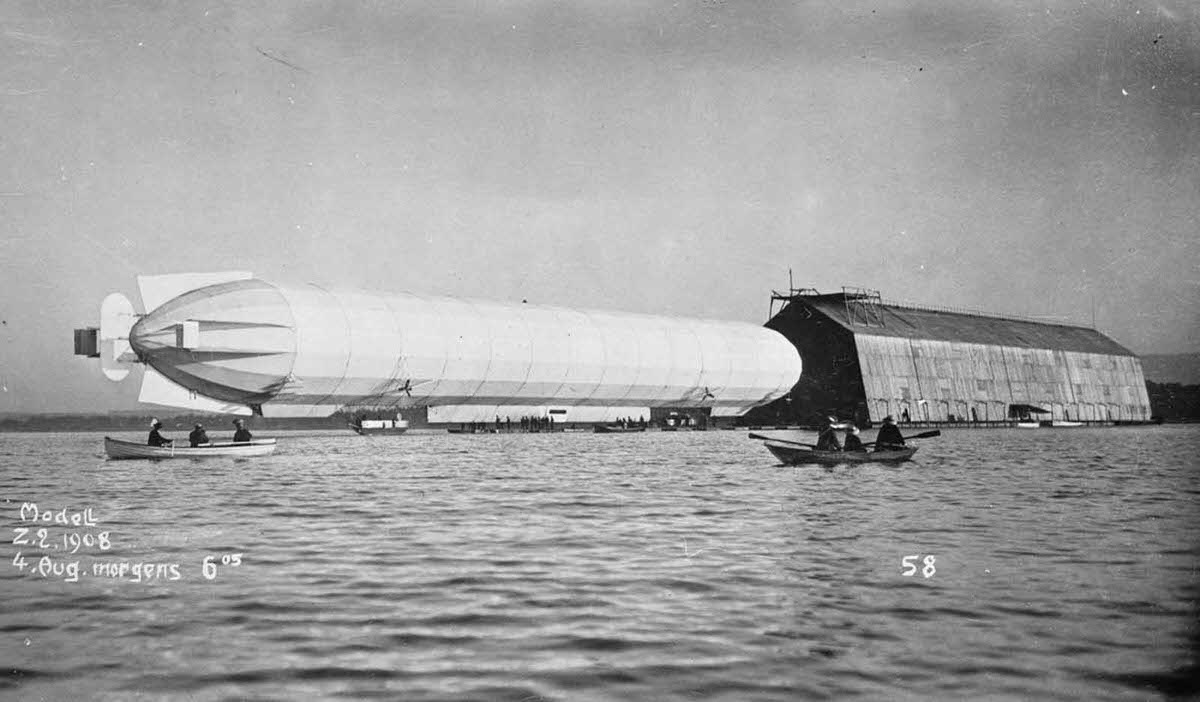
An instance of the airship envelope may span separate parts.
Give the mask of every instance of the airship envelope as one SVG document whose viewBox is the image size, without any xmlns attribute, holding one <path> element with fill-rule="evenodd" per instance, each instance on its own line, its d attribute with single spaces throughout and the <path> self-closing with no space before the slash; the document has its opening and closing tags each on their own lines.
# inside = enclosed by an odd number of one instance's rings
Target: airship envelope
<svg viewBox="0 0 1200 702">
<path fill-rule="evenodd" d="M 121 359 L 146 364 L 141 402 L 220 412 L 256 411 L 268 416 L 326 416 L 346 406 L 430 407 L 432 416 L 519 416 L 518 408 L 572 408 L 565 418 L 582 419 L 584 408 L 599 408 L 603 417 L 614 411 L 655 408 L 710 408 L 712 415 L 736 415 L 786 394 L 800 378 L 801 362 L 797 349 L 778 332 L 753 324 L 396 293 L 378 293 L 270 283 L 241 272 L 143 277 L 142 297 L 148 311 L 127 328 L 128 349 Z"/>
</svg>

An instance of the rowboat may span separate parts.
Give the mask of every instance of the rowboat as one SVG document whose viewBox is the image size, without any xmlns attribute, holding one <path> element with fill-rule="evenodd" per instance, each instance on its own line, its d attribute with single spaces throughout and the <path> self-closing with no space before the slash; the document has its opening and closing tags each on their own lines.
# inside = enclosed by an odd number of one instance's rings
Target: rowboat
<svg viewBox="0 0 1200 702">
<path fill-rule="evenodd" d="M 764 446 L 783 463 L 790 465 L 813 464 L 831 465 L 857 463 L 870 463 L 874 462 L 893 463 L 909 460 L 917 451 L 917 447 L 907 447 L 900 449 L 881 451 L 820 451 L 803 447 L 783 445 L 767 441 Z"/>
<path fill-rule="evenodd" d="M 364 420 L 361 424 L 347 423 L 350 429 L 360 435 L 396 435 L 405 433 L 408 429 L 408 425 L 407 421 L 378 420 Z"/>
<path fill-rule="evenodd" d="M 608 425 L 596 425 L 592 428 L 594 433 L 629 433 L 644 432 L 646 428 L 639 425 L 625 427 Z"/>
<path fill-rule="evenodd" d="M 1053 420 L 1049 423 L 1051 427 L 1066 428 L 1083 427 L 1083 423 L 1079 421 L 1063 420 Z"/>
<path fill-rule="evenodd" d="M 350 429 L 360 435 L 389 434 L 393 435 L 405 433 L 409 427 L 408 421 L 403 419 L 401 415 L 397 413 L 394 417 L 382 418 L 368 418 L 360 414 L 356 415 L 355 420 L 347 423 Z"/>
<path fill-rule="evenodd" d="M 120 440 L 105 436 L 105 451 L 110 459 L 154 459 L 220 457 L 248 457 L 269 455 L 276 449 L 276 439 L 256 439 L 248 442 L 230 443 L 208 443 L 197 447 L 168 445 L 164 446 L 152 446 L 140 443 Z"/>
</svg>

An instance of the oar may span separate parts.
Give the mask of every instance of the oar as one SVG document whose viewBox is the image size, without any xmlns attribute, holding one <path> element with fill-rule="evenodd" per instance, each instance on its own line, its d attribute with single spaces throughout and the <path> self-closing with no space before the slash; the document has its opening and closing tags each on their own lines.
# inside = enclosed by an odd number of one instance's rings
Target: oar
<svg viewBox="0 0 1200 702">
<path fill-rule="evenodd" d="M 789 444 L 805 447 L 816 450 L 816 445 L 807 443 L 772 437 L 754 433 L 750 433 L 749 438 Z"/>
<path fill-rule="evenodd" d="M 940 430 L 932 430 L 930 431 L 924 432 L 909 436 L 904 437 L 905 441 L 912 439 L 934 438 L 941 435 Z M 870 442 L 866 442 L 862 445 L 867 446 L 874 445 L 878 441 L 872 441 Z"/>
</svg>

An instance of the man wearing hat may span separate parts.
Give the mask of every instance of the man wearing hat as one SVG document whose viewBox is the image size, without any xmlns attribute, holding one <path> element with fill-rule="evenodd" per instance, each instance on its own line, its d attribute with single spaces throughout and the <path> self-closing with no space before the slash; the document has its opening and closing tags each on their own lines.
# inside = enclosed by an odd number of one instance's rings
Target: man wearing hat
<svg viewBox="0 0 1200 702">
<path fill-rule="evenodd" d="M 251 441 L 252 437 L 251 433 L 245 428 L 243 420 L 237 417 L 233 422 L 236 428 L 233 438 L 233 442 L 247 442 Z"/>
<path fill-rule="evenodd" d="M 209 443 L 210 441 L 201 423 L 196 423 L 193 430 L 189 433 L 189 442 L 192 447 L 196 447 L 200 445 Z"/>
<path fill-rule="evenodd" d="M 883 425 L 880 429 L 876 438 L 875 450 L 880 451 L 893 450 L 905 447 L 905 440 L 898 428 L 893 417 L 889 415 L 883 418 Z"/>
<path fill-rule="evenodd" d="M 860 431 L 855 425 L 851 424 L 848 427 L 843 450 L 847 452 L 864 452 L 867 450 L 859 437 Z"/>
<path fill-rule="evenodd" d="M 152 418 L 151 423 L 151 429 L 149 433 L 147 445 L 156 447 L 173 444 L 173 440 L 162 436 L 160 430 L 163 425 L 157 418 Z"/>
<path fill-rule="evenodd" d="M 816 446 L 816 450 L 825 451 L 841 451 L 842 447 L 836 435 L 836 428 L 838 424 L 838 420 L 832 416 L 828 416 L 823 420 L 818 436 Z"/>
</svg>

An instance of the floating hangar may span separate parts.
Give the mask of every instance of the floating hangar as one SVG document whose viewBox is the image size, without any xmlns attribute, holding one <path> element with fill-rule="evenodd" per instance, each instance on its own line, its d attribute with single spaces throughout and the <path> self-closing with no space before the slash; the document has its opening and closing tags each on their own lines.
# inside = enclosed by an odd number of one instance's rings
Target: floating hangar
<svg viewBox="0 0 1200 702">
<path fill-rule="evenodd" d="M 821 294 L 811 289 L 791 289 L 788 294 L 774 293 L 767 327 L 779 331 L 800 350 L 805 374 L 787 397 L 751 412 L 746 419 L 756 423 L 812 423 L 814 415 L 834 413 L 862 424 L 877 422 L 890 413 L 899 421 L 1005 423 L 1019 417 L 1052 421 L 1113 423 L 1150 421 L 1150 405 L 1141 363 L 1136 355 L 1092 328 L 938 308 L 883 302 L 878 291 L 844 287 L 841 293 Z"/>
<path fill-rule="evenodd" d="M 801 376 L 801 359 L 796 347 L 775 330 L 748 323 L 692 319 L 392 293 L 376 293 L 270 283 L 241 272 L 139 276 L 142 314 L 120 292 L 109 295 L 101 306 L 100 326 L 75 330 L 75 353 L 100 359 L 105 375 L 118 382 L 128 375 L 130 363 L 145 366 L 139 402 L 202 411 L 273 417 L 320 417 L 351 407 L 427 408 L 430 423 L 491 421 L 496 417 L 550 417 L 564 423 L 610 421 L 619 417 L 650 416 L 650 409 L 695 410 L 698 414 L 733 417 L 787 394 Z"/>
</svg>

